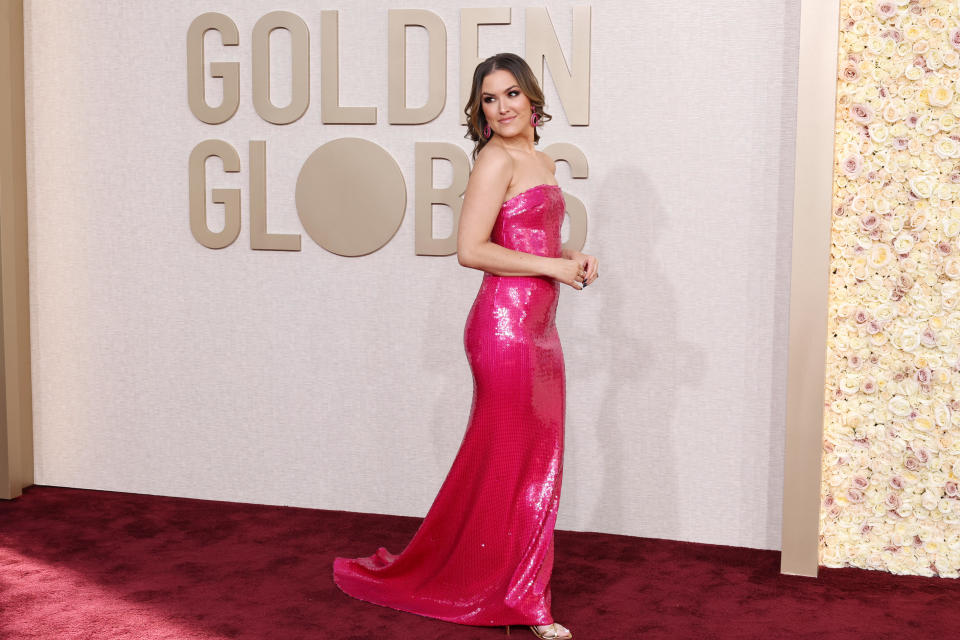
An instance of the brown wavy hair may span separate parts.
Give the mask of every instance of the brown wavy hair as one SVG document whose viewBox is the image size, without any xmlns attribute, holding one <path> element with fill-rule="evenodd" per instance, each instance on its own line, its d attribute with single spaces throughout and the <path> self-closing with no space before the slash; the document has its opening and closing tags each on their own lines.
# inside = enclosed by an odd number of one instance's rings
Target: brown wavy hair
<svg viewBox="0 0 960 640">
<path fill-rule="evenodd" d="M 531 69 L 524 59 L 514 53 L 498 53 L 479 63 L 474 72 L 470 97 L 464 111 L 467 117 L 467 132 L 464 137 L 473 140 L 475 144 L 472 155 L 474 161 L 479 152 L 488 141 L 482 134 L 483 130 L 488 124 L 482 108 L 482 84 L 485 77 L 496 70 L 507 70 L 514 76 L 520 89 L 529 100 L 533 109 L 539 116 L 539 123 L 545 123 L 553 118 L 544 111 L 544 95 Z M 534 144 L 538 143 L 540 137 L 538 128 L 534 126 Z"/>
</svg>

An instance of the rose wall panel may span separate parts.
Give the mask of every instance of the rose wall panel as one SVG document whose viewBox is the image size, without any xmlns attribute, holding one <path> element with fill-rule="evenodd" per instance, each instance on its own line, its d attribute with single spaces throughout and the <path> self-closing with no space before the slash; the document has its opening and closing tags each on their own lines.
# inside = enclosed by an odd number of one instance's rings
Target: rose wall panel
<svg viewBox="0 0 960 640">
<path fill-rule="evenodd" d="M 960 103 L 960 12 L 956 3 L 936 0 L 868 2 L 841 0 L 835 149 L 836 153 L 823 458 L 820 558 L 825 566 L 857 566 L 903 573 L 957 577 L 960 566 L 960 362 L 958 356 L 960 321 Z"/>
</svg>

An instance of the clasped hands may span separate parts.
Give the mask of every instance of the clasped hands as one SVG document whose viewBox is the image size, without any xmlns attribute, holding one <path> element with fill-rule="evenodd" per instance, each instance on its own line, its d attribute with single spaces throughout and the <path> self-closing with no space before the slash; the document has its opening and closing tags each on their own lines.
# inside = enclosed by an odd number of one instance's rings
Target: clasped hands
<svg viewBox="0 0 960 640">
<path fill-rule="evenodd" d="M 554 278 L 578 290 L 594 282 L 598 276 L 598 259 L 594 256 L 577 251 L 571 251 L 563 250 L 563 256 L 559 260 Z"/>
</svg>

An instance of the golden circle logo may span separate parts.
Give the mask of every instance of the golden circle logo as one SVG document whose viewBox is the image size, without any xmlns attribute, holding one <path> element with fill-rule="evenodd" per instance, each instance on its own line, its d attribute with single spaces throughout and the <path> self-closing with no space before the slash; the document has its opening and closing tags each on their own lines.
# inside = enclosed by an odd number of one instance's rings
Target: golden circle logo
<svg viewBox="0 0 960 640">
<path fill-rule="evenodd" d="M 299 174 L 296 186 L 296 204 L 298 216 L 305 230 L 315 242 L 328 251 L 344 256 L 359 256 L 371 253 L 386 245 L 400 227 L 406 206 L 406 185 L 400 168 L 390 154 L 379 145 L 360 138 L 341 138 L 322 145 L 309 156 Z"/>
</svg>

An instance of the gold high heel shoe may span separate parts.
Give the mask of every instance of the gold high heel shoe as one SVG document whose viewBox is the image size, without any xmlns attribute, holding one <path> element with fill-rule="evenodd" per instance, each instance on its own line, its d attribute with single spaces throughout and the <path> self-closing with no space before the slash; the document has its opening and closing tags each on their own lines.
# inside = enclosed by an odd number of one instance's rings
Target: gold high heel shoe
<svg viewBox="0 0 960 640">
<path fill-rule="evenodd" d="M 549 625 L 544 625 L 530 626 L 531 631 L 539 638 L 543 640 L 568 640 L 572 639 L 572 635 L 570 631 L 558 623 L 553 623 Z M 510 625 L 506 625 L 506 635 L 510 635 Z"/>
</svg>

